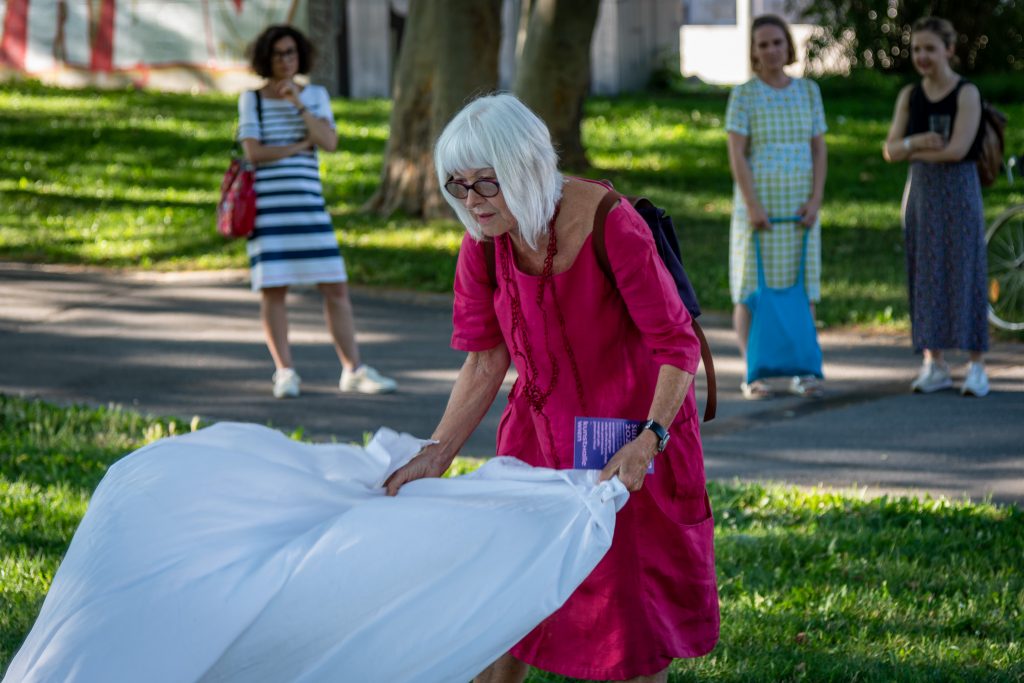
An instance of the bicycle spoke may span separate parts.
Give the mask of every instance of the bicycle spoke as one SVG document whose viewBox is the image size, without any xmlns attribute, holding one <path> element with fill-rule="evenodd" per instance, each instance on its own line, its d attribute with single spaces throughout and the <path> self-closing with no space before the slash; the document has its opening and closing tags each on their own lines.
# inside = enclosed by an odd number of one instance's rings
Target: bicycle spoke
<svg viewBox="0 0 1024 683">
<path fill-rule="evenodd" d="M 988 287 L 990 319 L 994 324 L 1007 329 L 1016 330 L 1024 329 L 1024 207 L 1014 207 L 998 218 L 996 223 L 987 233 L 988 271 Z"/>
</svg>

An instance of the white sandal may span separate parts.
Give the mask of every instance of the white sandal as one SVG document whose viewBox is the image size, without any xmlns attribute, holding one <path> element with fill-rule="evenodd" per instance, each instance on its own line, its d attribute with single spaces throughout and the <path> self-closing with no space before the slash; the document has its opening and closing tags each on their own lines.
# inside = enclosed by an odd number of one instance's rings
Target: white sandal
<svg viewBox="0 0 1024 683">
<path fill-rule="evenodd" d="M 741 392 L 744 398 L 748 400 L 765 400 L 773 397 L 773 392 L 767 384 L 760 380 L 756 380 L 750 383 L 744 382 L 740 384 Z"/>
<path fill-rule="evenodd" d="M 824 393 L 824 389 L 822 383 L 817 377 L 811 376 L 794 376 L 791 381 L 788 388 L 788 393 L 805 398 L 820 398 Z"/>
</svg>

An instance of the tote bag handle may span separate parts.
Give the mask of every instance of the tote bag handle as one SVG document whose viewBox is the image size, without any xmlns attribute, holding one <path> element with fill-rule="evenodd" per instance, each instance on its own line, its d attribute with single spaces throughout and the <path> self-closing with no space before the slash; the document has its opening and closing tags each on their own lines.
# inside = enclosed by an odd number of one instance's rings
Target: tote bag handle
<svg viewBox="0 0 1024 683">
<path fill-rule="evenodd" d="M 755 233 L 755 247 L 758 281 L 758 286 L 761 290 L 767 288 L 763 264 L 761 249 L 761 241 L 759 233 Z M 797 275 L 797 279 L 795 284 L 804 285 L 805 281 L 805 274 L 807 247 L 809 238 L 810 228 L 806 228 L 802 238 L 802 243 L 800 264 Z"/>
</svg>

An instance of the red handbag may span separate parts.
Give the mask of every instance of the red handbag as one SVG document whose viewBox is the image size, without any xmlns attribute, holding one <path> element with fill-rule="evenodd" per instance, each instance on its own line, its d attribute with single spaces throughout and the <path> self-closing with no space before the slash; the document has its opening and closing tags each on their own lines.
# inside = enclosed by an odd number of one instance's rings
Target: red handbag
<svg viewBox="0 0 1024 683">
<path fill-rule="evenodd" d="M 231 162 L 223 178 L 221 186 L 221 196 L 217 209 L 217 230 L 226 239 L 247 238 L 253 234 L 257 214 L 255 182 L 255 166 L 244 159 L 236 156 Z M 258 90 L 254 92 L 262 142 L 262 99 Z"/>
<path fill-rule="evenodd" d="M 250 237 L 254 229 L 256 213 L 255 168 L 243 159 L 234 158 L 231 162 L 222 182 L 221 189 L 221 198 L 217 208 L 217 230 L 223 236 L 230 239 Z"/>
</svg>

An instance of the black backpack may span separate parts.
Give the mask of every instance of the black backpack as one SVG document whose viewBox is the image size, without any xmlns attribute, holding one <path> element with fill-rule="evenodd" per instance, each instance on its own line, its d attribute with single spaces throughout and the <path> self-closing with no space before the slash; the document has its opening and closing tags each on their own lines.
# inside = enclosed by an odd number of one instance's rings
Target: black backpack
<svg viewBox="0 0 1024 683">
<path fill-rule="evenodd" d="M 717 404 L 717 386 L 713 360 L 707 339 L 697 319 L 701 312 L 695 291 L 687 275 L 681 259 L 681 253 L 673 222 L 664 209 L 657 207 L 647 198 L 626 198 L 643 219 L 651 231 L 659 255 L 674 281 L 680 298 L 690 314 L 694 331 L 700 342 L 702 363 L 706 374 L 708 395 L 703 419 L 707 423 L 715 418 Z M 625 197 L 612 189 L 601 199 L 595 214 L 592 238 L 592 243 L 599 265 L 611 283 L 615 283 L 614 274 L 609 263 L 604 235 L 604 229 L 607 213 Z"/>
<path fill-rule="evenodd" d="M 697 319 L 701 313 L 695 291 L 683 267 L 680 250 L 674 226 L 671 219 L 664 210 L 656 206 L 648 198 L 626 198 L 643 219 L 650 229 L 660 257 L 674 280 L 680 298 L 690 314 L 694 331 L 700 342 L 701 358 L 706 374 L 708 395 L 703 419 L 707 423 L 715 418 L 717 405 L 717 386 L 713 360 L 707 339 Z M 595 214 L 591 241 L 599 266 L 612 284 L 617 284 L 609 262 L 604 235 L 605 222 L 609 211 L 625 197 L 615 191 L 607 181 L 600 182 L 610 189 L 600 201 Z M 494 244 L 491 239 L 483 242 L 490 282 L 496 287 L 497 283 Z"/>
</svg>

